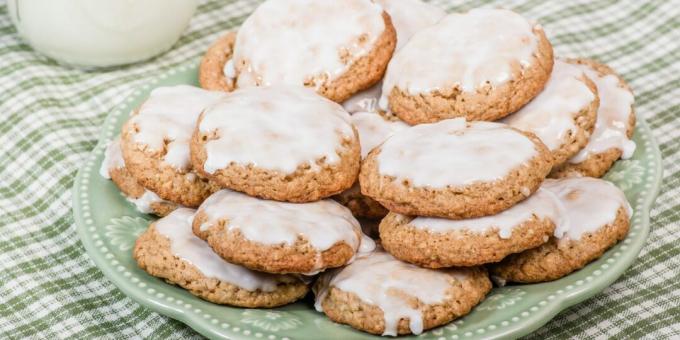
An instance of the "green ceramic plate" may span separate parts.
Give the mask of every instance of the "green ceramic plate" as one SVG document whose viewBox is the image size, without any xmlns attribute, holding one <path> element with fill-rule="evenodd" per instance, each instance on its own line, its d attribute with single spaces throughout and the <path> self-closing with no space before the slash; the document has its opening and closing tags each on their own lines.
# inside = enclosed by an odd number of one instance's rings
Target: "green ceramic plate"
<svg viewBox="0 0 680 340">
<path fill-rule="evenodd" d="M 267 310 L 234 308 L 216 305 L 202 300 L 177 287 L 149 275 L 137 267 L 131 256 L 131 250 L 135 240 L 153 218 L 139 213 L 121 195 L 113 183 L 100 177 L 98 173 L 106 143 L 116 135 L 130 111 L 142 101 L 154 87 L 178 84 L 197 84 L 197 64 L 192 64 L 174 70 L 135 92 L 109 115 L 103 127 L 100 141 L 79 172 L 74 185 L 74 215 L 79 235 L 90 257 L 108 278 L 127 295 L 139 303 L 157 312 L 182 321 L 208 338 L 315 339 L 373 338 L 372 336 L 332 322 L 313 309 L 311 298 L 282 308 Z M 469 315 L 446 326 L 429 331 L 418 337 L 426 339 L 500 338 L 518 337 L 532 332 L 547 322 L 562 310 L 595 295 L 616 280 L 636 258 L 645 241 L 649 231 L 649 211 L 659 188 L 661 176 L 661 163 L 660 154 L 645 120 L 639 118 L 634 137 L 638 147 L 632 159 L 619 162 L 606 177 L 623 189 L 635 211 L 627 238 L 611 249 L 601 258 L 583 269 L 557 281 L 541 284 L 510 286 L 497 289 Z"/>
</svg>

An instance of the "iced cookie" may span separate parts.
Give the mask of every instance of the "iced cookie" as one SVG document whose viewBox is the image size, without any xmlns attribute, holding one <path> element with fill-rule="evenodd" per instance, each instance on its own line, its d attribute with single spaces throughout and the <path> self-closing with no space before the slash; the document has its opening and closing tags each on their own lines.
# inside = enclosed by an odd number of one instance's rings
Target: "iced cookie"
<svg viewBox="0 0 680 340">
<path fill-rule="evenodd" d="M 196 121 L 200 113 L 224 95 L 223 93 L 203 90 L 194 86 L 181 85 L 154 89 L 146 100 L 133 114 L 122 128 L 121 146 L 126 168 L 139 183 L 157 194 L 162 198 L 189 207 L 197 207 L 208 196 L 218 188 L 195 174 L 190 163 L 189 145 Z"/>
<path fill-rule="evenodd" d="M 395 336 L 399 334 L 419 334 L 426 330 L 445 324 L 470 312 L 472 308 L 480 302 L 491 289 L 491 284 L 486 271 L 480 267 L 436 270 L 421 268 L 398 260 L 382 250 L 377 250 L 370 254 L 362 256 L 346 267 L 330 271 L 321 275 L 314 287 L 316 299 L 315 306 L 318 311 L 322 311 L 332 320 L 369 333 Z"/>
<path fill-rule="evenodd" d="M 385 76 L 379 105 L 382 110 L 390 110 L 407 123 L 412 124 L 432 122 L 455 117 L 465 117 L 469 120 L 496 120 L 518 110 L 542 90 L 550 75 L 553 64 L 553 50 L 541 27 L 530 22 L 518 14 L 508 10 L 496 9 L 474 9 L 466 13 L 451 13 L 435 24 L 415 33 L 402 49 L 396 52 L 390 62 Z"/>
<path fill-rule="evenodd" d="M 231 263 L 239 264 L 255 270 L 273 273 L 315 273 L 330 268 L 341 266 L 349 262 L 357 252 L 366 248 L 370 251 L 373 242 L 363 235 L 358 221 L 353 217 L 348 209 L 332 200 L 323 200 L 310 203 L 292 203 L 264 200 L 252 197 L 230 190 L 221 190 L 208 198 L 200 207 L 193 224 L 194 233 L 208 242 L 215 252 Z"/>
<path fill-rule="evenodd" d="M 191 225 L 195 210 L 186 208 L 179 208 L 163 218 L 151 224 L 147 230 L 136 241 L 133 252 L 133 257 L 141 268 L 150 274 L 182 287 L 197 296 L 214 303 L 253 308 L 281 306 L 302 298 L 308 290 L 306 284 L 296 277 L 288 275 L 276 275 L 257 272 L 225 261 L 213 252 L 207 244 L 193 234 Z"/>
<path fill-rule="evenodd" d="M 378 5 L 369 0 L 324 1 L 308 0 L 295 0 L 281 1 L 269 0 L 260 5 L 245 21 L 239 29 L 233 49 L 233 58 L 224 66 L 226 77 L 232 77 L 238 88 L 251 86 L 288 85 L 305 86 L 336 102 L 342 102 L 355 93 L 371 86 L 381 79 L 396 44 L 396 34 L 389 15 Z"/>
<path fill-rule="evenodd" d="M 581 67 L 575 64 L 557 59 L 555 62 L 551 76 L 544 90 L 530 102 L 517 112 L 505 118 L 503 122 L 522 130 L 531 132 L 540 138 L 553 154 L 554 164 L 561 164 L 585 147 L 594 128 L 599 104 L 596 85 L 586 77 Z"/>
<path fill-rule="evenodd" d="M 567 161 L 555 167 L 550 176 L 556 178 L 574 176 L 602 177 L 619 158 L 627 159 L 633 156 L 636 145 L 631 139 L 633 134 L 636 119 L 633 107 L 634 99 L 632 91 L 623 79 L 607 66 L 591 60 L 575 60 L 586 75 L 596 84 L 600 100 L 595 127 L 588 143 L 581 151 Z"/>
<path fill-rule="evenodd" d="M 107 179 L 111 179 L 114 183 L 121 191 L 127 200 L 133 204 L 140 212 L 150 214 L 148 213 L 165 216 L 179 206 L 175 203 L 161 199 L 158 195 L 139 184 L 135 178 L 131 176 L 125 165 L 120 146 L 120 137 L 118 136 L 108 144 L 105 152 L 105 156 L 100 168 L 100 175 Z"/>
<path fill-rule="evenodd" d="M 562 225 L 557 227 L 554 236 L 545 244 L 533 249 L 509 256 L 498 264 L 491 267 L 491 274 L 501 282 L 539 282 L 555 280 L 583 267 L 590 262 L 601 256 L 604 252 L 626 236 L 632 211 L 622 191 L 608 181 L 592 178 L 584 177 L 558 180 L 546 180 L 543 187 L 557 196 L 562 207 L 563 213 Z"/>
<path fill-rule="evenodd" d="M 532 134 L 520 131 L 503 124 L 486 122 L 468 122 L 461 118 L 445 120 L 437 123 L 417 125 L 396 133 L 378 147 L 372 150 L 363 162 L 360 177 L 361 192 L 376 200 L 391 211 L 407 215 L 441 217 L 453 219 L 473 218 L 499 213 L 531 195 L 539 186 L 551 168 L 551 155 L 543 143 Z"/>
<path fill-rule="evenodd" d="M 221 101 L 204 112 L 198 121 L 191 145 L 192 162 L 196 171 L 224 187 L 262 198 L 294 202 L 310 202 L 334 195 L 350 187 L 356 179 L 360 165 L 360 146 L 357 134 L 352 125 L 349 116 L 340 105 L 318 95 L 309 89 L 293 86 L 273 86 L 240 89 L 230 93 Z"/>
<path fill-rule="evenodd" d="M 226 64 L 232 58 L 234 45 L 236 38 L 236 32 L 227 32 L 211 45 L 202 59 L 199 69 L 199 82 L 201 87 L 207 90 L 229 92 L 235 88 L 233 69 L 233 64 Z"/>
<path fill-rule="evenodd" d="M 376 0 L 375 2 L 383 7 L 384 10 L 390 15 L 393 25 L 396 30 L 397 42 L 395 51 L 397 51 L 418 31 L 426 27 L 433 25 L 446 15 L 444 11 L 437 7 L 419 0 Z M 355 94 L 343 103 L 343 107 L 350 113 L 361 112 L 376 112 L 379 98 L 381 94 L 382 82 L 378 82 L 370 88 Z"/>
<path fill-rule="evenodd" d="M 390 136 L 398 131 L 408 128 L 408 125 L 398 120 L 390 120 L 377 113 L 365 112 L 359 112 L 351 115 L 351 121 L 358 132 L 360 141 L 362 158 L 366 157 L 370 150 L 377 146 Z M 361 194 L 359 183 L 357 182 L 349 189 L 332 197 L 337 201 L 346 206 L 351 210 L 354 216 L 368 218 L 381 218 L 387 214 L 387 210 L 375 200 Z"/>
<path fill-rule="evenodd" d="M 423 267 L 436 268 L 459 266 L 473 266 L 500 261 L 508 255 L 536 247 L 546 242 L 553 233 L 561 218 L 559 204 L 553 194 L 545 189 L 540 188 L 532 196 L 516 205 L 495 215 L 472 219 L 456 220 L 428 217 L 412 217 L 390 212 L 380 223 L 380 237 L 384 248 L 397 258 Z"/>
</svg>

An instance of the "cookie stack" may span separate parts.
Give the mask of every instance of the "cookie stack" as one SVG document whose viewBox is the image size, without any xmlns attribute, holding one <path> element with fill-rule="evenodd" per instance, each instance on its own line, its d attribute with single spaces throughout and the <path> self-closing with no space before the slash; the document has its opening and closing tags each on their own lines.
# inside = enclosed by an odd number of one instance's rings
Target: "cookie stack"
<svg viewBox="0 0 680 340">
<path fill-rule="evenodd" d="M 202 89 L 186 86 L 155 89 L 124 126 L 120 139 L 110 143 L 102 170 L 141 211 L 168 216 L 151 224 L 135 245 L 134 256 L 141 268 L 212 302 L 249 307 L 271 307 L 289 303 L 305 295 L 315 273 L 316 308 L 333 320 L 376 335 L 417 334 L 467 314 L 491 290 L 490 272 L 496 283 L 552 281 L 584 266 L 626 236 L 632 212 L 621 190 L 600 178 L 618 159 L 630 157 L 636 145 L 630 140 L 635 122 L 631 89 L 609 67 L 585 59 L 557 59 L 542 27 L 513 12 L 500 9 L 480 9 L 450 14 L 417 0 L 345 0 L 341 1 L 271 0 L 261 4 L 240 28 L 218 39 L 206 52 L 198 72 Z M 378 246 L 363 234 L 357 218 L 379 221 Z"/>
</svg>

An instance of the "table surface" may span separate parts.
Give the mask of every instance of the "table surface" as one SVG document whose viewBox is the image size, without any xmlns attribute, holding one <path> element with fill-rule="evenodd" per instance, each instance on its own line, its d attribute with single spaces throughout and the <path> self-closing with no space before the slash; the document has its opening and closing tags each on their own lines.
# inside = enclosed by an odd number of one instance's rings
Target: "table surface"
<svg viewBox="0 0 680 340">
<path fill-rule="evenodd" d="M 102 337 L 119 339 L 143 337 L 166 339 L 201 337 L 185 325 L 143 308 L 125 296 L 105 278 L 88 257 L 76 234 L 71 208 L 73 179 L 82 162 L 96 143 L 100 126 L 108 112 L 134 89 L 164 71 L 197 58 L 220 33 L 242 22 L 259 1 L 201 1 L 190 27 L 172 50 L 148 62 L 104 72 L 90 72 L 62 67 L 34 52 L 17 35 L 8 17 L 5 1 L 0 0 L 0 269 L 0 338 L 81 338 Z M 652 224 L 650 236 L 638 259 L 620 279 L 597 296 L 564 311 L 529 337 L 537 339 L 574 337 L 583 338 L 633 337 L 666 338 L 680 337 L 680 175 L 680 0 L 635 1 L 551 1 L 529 0 L 505 1 L 443 1 L 434 2 L 450 11 L 459 11 L 483 5 L 500 6 L 514 10 L 541 22 L 558 56 L 596 58 L 609 64 L 624 76 L 635 91 L 638 119 L 647 119 L 659 144 L 664 160 L 664 180 L 660 194 L 651 213 Z"/>
</svg>

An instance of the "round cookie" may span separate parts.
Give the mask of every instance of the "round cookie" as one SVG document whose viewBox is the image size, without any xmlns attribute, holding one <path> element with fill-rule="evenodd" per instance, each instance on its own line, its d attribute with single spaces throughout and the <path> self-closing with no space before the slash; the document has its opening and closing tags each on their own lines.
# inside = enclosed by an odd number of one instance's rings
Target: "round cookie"
<svg viewBox="0 0 680 340">
<path fill-rule="evenodd" d="M 107 179 L 111 179 L 114 183 L 121 191 L 125 198 L 135 206 L 139 212 L 150 214 L 149 213 L 161 216 L 165 216 L 177 208 L 178 204 L 161 199 L 158 195 L 139 184 L 135 178 L 131 176 L 125 165 L 120 146 L 120 135 L 108 143 L 105 153 L 105 156 L 100 168 L 100 175 Z"/>
<path fill-rule="evenodd" d="M 385 76 L 379 105 L 382 110 L 391 110 L 401 119 L 410 124 L 428 123 L 450 118 L 465 117 L 469 120 L 497 120 L 519 109 L 542 90 L 550 75 L 553 64 L 553 50 L 541 27 L 531 23 L 518 14 L 508 10 L 482 8 L 463 13 L 451 13 L 436 24 L 419 31 L 391 59 Z"/>
<path fill-rule="evenodd" d="M 133 252 L 133 257 L 140 267 L 150 274 L 182 287 L 194 295 L 214 303 L 252 308 L 281 306 L 299 299 L 306 295 L 308 288 L 306 284 L 298 278 L 288 275 L 276 275 L 257 272 L 227 262 L 214 253 L 208 245 L 192 233 L 191 224 L 195 210 L 186 208 L 179 208 L 163 218 L 152 223 L 147 230 L 136 240 Z"/>
<path fill-rule="evenodd" d="M 590 60 L 573 60 L 596 85 L 600 99 L 600 103 L 594 130 L 587 145 L 578 153 L 567 161 L 555 167 L 550 176 L 554 178 L 559 178 L 573 176 L 580 176 L 601 177 L 608 171 L 619 158 L 627 159 L 633 156 L 636 145 L 631 139 L 633 134 L 636 119 L 633 106 L 634 98 L 632 91 L 623 79 L 616 72 L 606 65 Z"/>
<path fill-rule="evenodd" d="M 154 192 L 163 199 L 189 207 L 197 207 L 208 196 L 219 188 L 196 175 L 192 168 L 189 153 L 189 145 L 196 120 L 201 112 L 224 95 L 223 93 L 208 91 L 192 86 L 180 85 L 154 89 L 146 100 L 132 115 L 122 128 L 121 147 L 126 167 L 132 176 L 143 186 Z"/>
<path fill-rule="evenodd" d="M 437 123 L 417 125 L 394 134 L 380 146 L 372 150 L 363 162 L 360 177 L 361 193 L 376 200 L 391 211 L 406 215 L 442 217 L 452 219 L 472 218 L 495 214 L 511 207 L 536 191 L 551 168 L 551 154 L 539 139 L 532 134 L 520 131 L 503 124 L 486 122 L 468 122 L 461 118 L 442 121 Z"/>
<path fill-rule="evenodd" d="M 350 187 L 356 179 L 360 166 L 360 146 L 357 134 L 352 125 L 349 116 L 340 105 L 318 95 L 309 89 L 293 86 L 272 86 L 239 89 L 226 95 L 224 99 L 204 112 L 198 120 L 191 144 L 191 156 L 193 165 L 197 172 L 224 187 L 262 198 L 293 202 L 310 202 L 334 195 Z"/>
<path fill-rule="evenodd" d="M 388 119 L 377 113 L 365 112 L 357 112 L 351 116 L 352 123 L 358 132 L 361 148 L 361 154 L 362 158 L 366 157 L 370 150 L 381 144 L 383 141 L 393 134 L 409 127 L 408 125 L 395 119 Z M 379 203 L 371 198 L 361 194 L 361 190 L 358 181 L 349 189 L 344 191 L 337 195 L 333 196 L 334 199 L 347 207 L 351 210 L 354 216 L 368 218 L 382 218 L 389 212 Z"/>
<path fill-rule="evenodd" d="M 569 62 L 556 59 L 551 76 L 543 91 L 519 111 L 505 118 L 502 122 L 519 129 L 533 133 L 540 138 L 552 153 L 554 160 L 554 164 L 561 164 L 585 147 L 594 128 L 599 104 L 596 86 L 584 73 L 580 67 Z"/>
<path fill-rule="evenodd" d="M 316 297 L 315 306 L 317 310 L 322 311 L 332 320 L 369 333 L 395 336 L 403 334 L 419 334 L 424 331 L 447 323 L 470 312 L 473 307 L 482 301 L 491 288 L 491 283 L 485 269 L 477 267 L 436 270 L 421 268 L 398 260 L 382 250 L 361 256 L 348 266 L 322 274 L 313 288 Z"/>
<path fill-rule="evenodd" d="M 221 190 L 209 197 L 200 207 L 193 223 L 193 230 L 196 235 L 207 241 L 216 253 L 229 262 L 242 265 L 254 270 L 275 273 L 303 273 L 311 275 L 329 268 L 341 266 L 351 261 L 357 252 L 370 251 L 374 245 L 373 241 L 363 235 L 359 223 L 346 208 L 332 200 L 325 200 L 309 203 L 292 203 L 264 200 L 252 197 L 231 190 Z"/>
<path fill-rule="evenodd" d="M 225 66 L 225 70 L 233 70 L 238 88 L 252 86 L 285 85 L 305 86 L 336 102 L 342 102 L 355 93 L 371 86 L 381 79 L 396 45 L 396 34 L 389 15 L 378 5 L 369 0 L 323 1 L 309 0 L 293 0 L 283 1 L 269 0 L 260 5 L 245 21 L 238 31 L 233 50 L 232 66 Z"/>
<path fill-rule="evenodd" d="M 233 64 L 226 64 L 232 58 L 234 45 L 236 38 L 236 32 L 229 32 L 219 37 L 209 48 L 203 57 L 200 65 L 198 75 L 200 86 L 206 90 L 230 92 L 234 90 L 235 86 Z"/>
<path fill-rule="evenodd" d="M 500 261 L 508 255 L 540 246 L 552 236 L 561 216 L 558 203 L 553 194 L 546 190 L 540 188 L 531 197 L 508 209 L 495 215 L 463 220 L 453 220 L 429 217 L 414 217 L 393 213 L 388 214 L 380 223 L 380 237 L 383 247 L 395 257 L 422 267 L 433 268 L 460 266 L 473 266 Z"/>
<path fill-rule="evenodd" d="M 545 245 L 516 254 L 511 255 L 499 263 L 490 267 L 493 277 L 503 283 L 508 281 L 529 283 L 556 280 L 582 267 L 601 256 L 604 252 L 626 236 L 632 211 L 622 191 L 609 182 L 595 178 L 583 177 L 557 180 L 546 180 L 543 187 L 556 195 L 562 207 L 563 215 L 562 224 L 556 228 L 554 236 Z"/>
<path fill-rule="evenodd" d="M 376 0 L 375 2 L 383 7 L 383 8 L 390 16 L 394 27 L 396 31 L 397 41 L 395 51 L 397 51 L 418 31 L 426 27 L 433 25 L 446 15 L 446 12 L 436 6 L 417 0 Z M 343 102 L 343 106 L 349 113 L 362 112 L 378 112 L 377 104 L 381 94 L 382 82 L 378 82 L 370 88 L 355 94 L 350 98 Z"/>
</svg>

